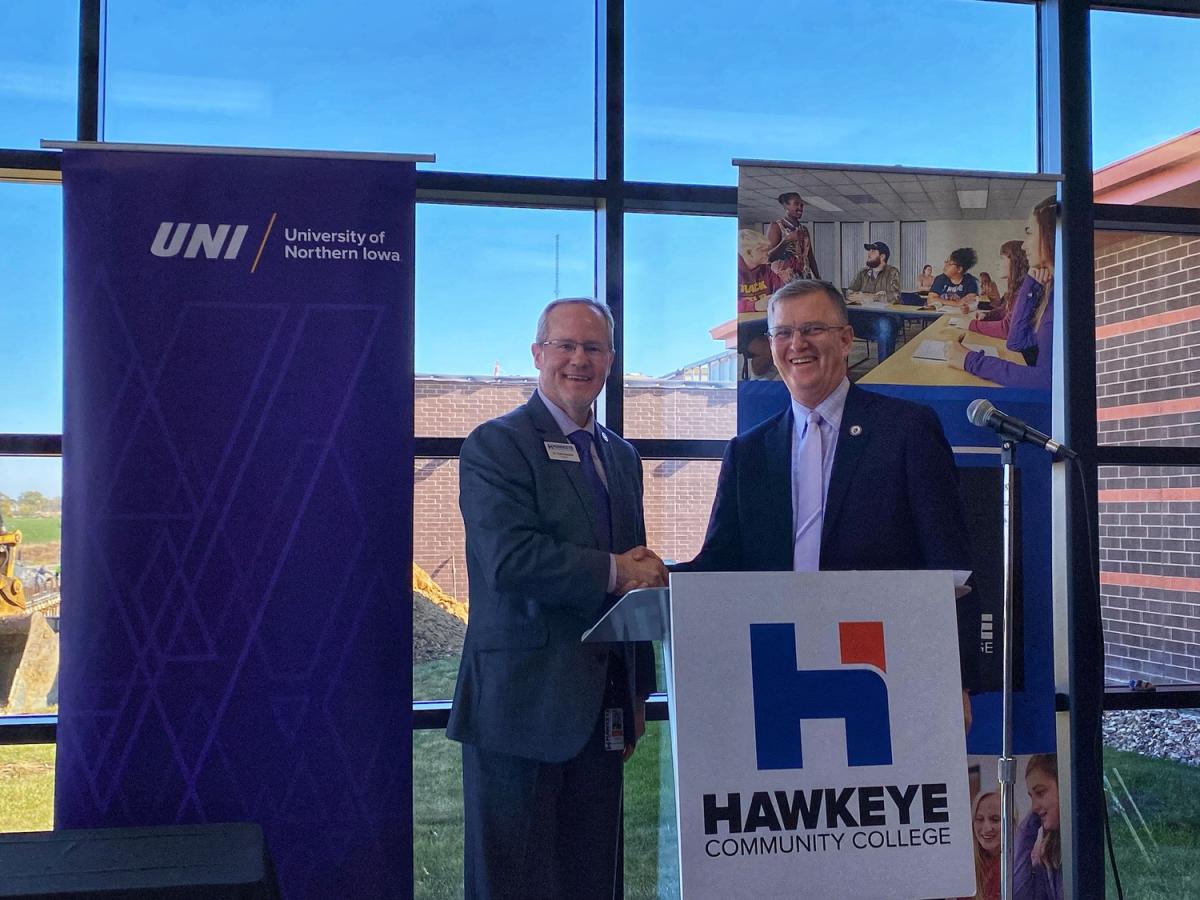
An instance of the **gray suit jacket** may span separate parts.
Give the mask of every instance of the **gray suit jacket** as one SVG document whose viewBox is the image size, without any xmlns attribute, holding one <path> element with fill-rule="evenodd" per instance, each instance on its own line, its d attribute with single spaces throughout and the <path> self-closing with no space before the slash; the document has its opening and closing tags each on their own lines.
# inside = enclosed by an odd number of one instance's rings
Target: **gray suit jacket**
<svg viewBox="0 0 1200 900">
<path fill-rule="evenodd" d="M 460 457 L 460 506 L 465 524 L 470 600 L 469 621 L 447 736 L 497 752 L 557 763 L 576 756 L 593 732 L 602 705 L 610 649 L 624 656 L 631 697 L 643 698 L 655 688 L 653 653 L 649 644 L 582 644 L 579 638 L 616 599 L 607 595 L 609 554 L 599 548 L 593 531 L 593 495 L 578 463 L 550 460 L 544 442 L 568 442 L 537 393 L 522 407 L 480 426 L 465 440 Z M 641 460 L 632 446 L 600 425 L 598 448 L 609 488 L 614 553 L 645 543 Z M 633 741 L 633 723 L 627 723 L 627 741 Z"/>
</svg>

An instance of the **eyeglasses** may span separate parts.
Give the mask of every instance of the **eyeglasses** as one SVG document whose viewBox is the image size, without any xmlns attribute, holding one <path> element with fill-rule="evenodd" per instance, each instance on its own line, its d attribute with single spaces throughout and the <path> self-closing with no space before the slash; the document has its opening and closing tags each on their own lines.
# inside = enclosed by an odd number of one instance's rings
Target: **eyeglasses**
<svg viewBox="0 0 1200 900">
<path fill-rule="evenodd" d="M 820 337 L 831 331 L 839 331 L 848 326 L 844 325 L 830 325 L 818 323 L 807 323 L 798 327 L 786 326 L 778 326 L 767 330 L 767 335 L 776 341 L 785 343 L 791 341 L 794 335 L 798 333 L 804 339 L 809 340 Z"/>
<path fill-rule="evenodd" d="M 588 358 L 593 359 L 600 359 L 609 354 L 611 349 L 601 344 L 593 342 L 579 342 L 568 340 L 551 339 L 539 342 L 539 346 L 547 347 L 557 355 L 565 358 L 574 356 L 577 349 L 581 347 Z"/>
</svg>

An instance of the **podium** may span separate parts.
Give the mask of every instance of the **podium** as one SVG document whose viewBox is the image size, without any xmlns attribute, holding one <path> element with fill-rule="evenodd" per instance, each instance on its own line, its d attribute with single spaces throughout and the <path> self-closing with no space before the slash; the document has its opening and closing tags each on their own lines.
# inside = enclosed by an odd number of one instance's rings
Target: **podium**
<svg viewBox="0 0 1200 900">
<path fill-rule="evenodd" d="M 841 898 L 968 897 L 976 891 L 955 609 L 956 577 L 947 571 L 873 572 L 672 573 L 669 588 L 634 590 L 621 599 L 582 638 L 586 641 L 662 640 L 670 714 L 682 896 L 686 900 L 797 895 Z"/>
</svg>

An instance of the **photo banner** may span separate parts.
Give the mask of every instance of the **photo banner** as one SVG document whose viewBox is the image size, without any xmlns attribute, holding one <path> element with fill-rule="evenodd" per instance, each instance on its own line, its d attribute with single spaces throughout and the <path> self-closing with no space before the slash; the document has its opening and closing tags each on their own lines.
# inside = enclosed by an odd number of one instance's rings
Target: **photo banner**
<svg viewBox="0 0 1200 900">
<path fill-rule="evenodd" d="M 79 149 L 63 152 L 65 255 L 65 379 L 62 651 L 55 826 L 82 828 L 246 821 L 261 823 L 285 897 L 411 897 L 411 591 L 413 415 L 414 164 L 412 159 Z"/>
<path fill-rule="evenodd" d="M 934 410 L 954 451 L 972 551 L 975 591 L 966 599 L 972 620 L 961 628 L 978 677 L 968 747 L 975 755 L 999 752 L 1003 573 L 999 439 L 994 432 L 971 425 L 965 412 L 979 398 L 1049 434 L 1051 410 L 1054 224 L 1057 181 L 1054 176 L 739 160 L 736 330 L 738 357 L 738 430 L 743 431 L 787 408 L 790 396 L 775 366 L 766 332 L 768 299 L 775 290 L 800 277 L 830 281 L 843 295 L 855 339 L 850 354 L 849 380 L 864 389 L 921 403 Z M 1020 557 L 1017 597 L 1014 714 L 1016 752 L 1030 754 L 1053 752 L 1055 746 L 1049 516 L 1021 512 L 1049 507 L 1051 465 L 1047 454 L 1025 446 L 1017 454 Z M 1050 289 L 1035 283 L 1034 274 L 1049 279 Z"/>
<path fill-rule="evenodd" d="M 968 421 L 968 406 L 980 399 L 1046 433 L 1051 433 L 1051 407 L 1057 178 L 1043 175 L 738 160 L 737 326 L 727 329 L 738 352 L 738 430 L 743 431 L 787 408 L 790 395 L 775 365 L 772 343 L 766 335 L 768 299 L 775 290 L 800 277 L 827 280 L 842 294 L 854 338 L 849 360 L 849 380 L 867 390 L 924 404 L 936 413 L 955 457 L 974 574 L 973 592 L 958 602 L 960 644 L 976 674 L 967 743 L 977 894 L 991 896 L 999 889 L 999 823 L 996 760 L 1001 748 L 1002 701 L 1003 547 L 999 436 Z M 1025 444 L 1016 453 L 1017 560 L 1014 627 L 1013 751 L 1020 755 L 1014 792 L 1018 799 L 1015 900 L 1028 900 L 1043 888 L 1061 895 L 1063 865 L 1059 833 L 1051 581 L 1050 456 Z M 1044 842 L 1043 862 L 1030 865 L 1034 841 Z"/>
</svg>

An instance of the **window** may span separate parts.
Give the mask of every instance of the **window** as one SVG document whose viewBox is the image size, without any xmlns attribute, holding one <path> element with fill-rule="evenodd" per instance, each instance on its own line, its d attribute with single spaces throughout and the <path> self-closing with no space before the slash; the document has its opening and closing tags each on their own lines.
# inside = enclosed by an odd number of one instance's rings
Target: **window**
<svg viewBox="0 0 1200 900">
<path fill-rule="evenodd" d="M 1097 232 L 1095 246 L 1098 432 L 1101 443 L 1122 445 L 1200 446 L 1200 294 L 1200 236 Z"/>
<path fill-rule="evenodd" d="M 285 6 L 225 2 L 170 8 L 143 0 L 108 5 L 104 139 L 115 141 L 437 153 L 440 169 L 588 177 L 593 172 L 594 16 L 591 3 L 535 0 L 514 5 L 472 0 L 424 4 L 401 4 L 372 0 L 335 15 L 326 3 L 307 0 Z"/>
<path fill-rule="evenodd" d="M 416 331 L 417 437 L 464 436 L 480 423 L 508 411 L 524 402 L 536 387 L 537 374 L 530 351 L 540 310 L 555 297 L 594 296 L 593 216 L 590 212 L 420 205 L 417 214 Z"/>
<path fill-rule="evenodd" d="M 47 0 L 37 3 L 0 3 L 0 147 L 19 148 L 37 148 L 41 139 L 71 139 L 76 133 L 78 30 L 79 0 Z"/>
<path fill-rule="evenodd" d="M 795 5 L 699 4 L 674 1 L 626 4 L 626 172 L 630 179 L 730 184 L 736 181 L 733 158 L 1027 171 L 1036 169 L 1035 6 L 947 0 L 911 0 L 882 4 L 868 0 L 818 0 Z"/>
<path fill-rule="evenodd" d="M 60 433 L 62 429 L 63 358 L 62 351 L 62 194 L 58 188 L 41 185 L 0 183 L 0 246 L 5 248 L 0 260 L 0 335 L 4 340 L 4 389 L 0 391 L 0 433 Z"/>
<path fill-rule="evenodd" d="M 736 328 L 735 269 L 728 263 L 736 226 L 733 219 L 689 216 L 630 215 L 625 218 L 625 437 L 635 438 L 711 439 L 732 437 L 736 429 Z"/>
</svg>

